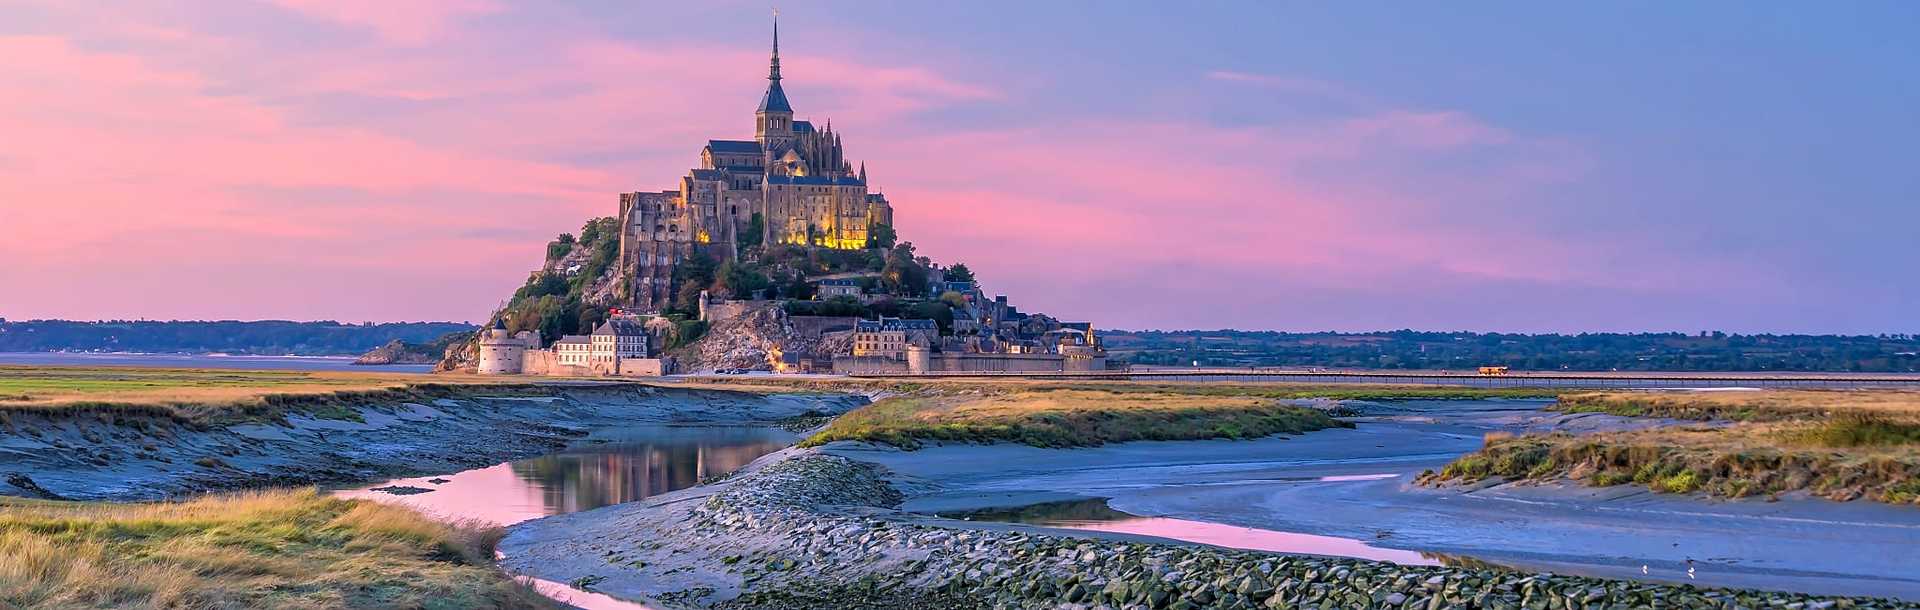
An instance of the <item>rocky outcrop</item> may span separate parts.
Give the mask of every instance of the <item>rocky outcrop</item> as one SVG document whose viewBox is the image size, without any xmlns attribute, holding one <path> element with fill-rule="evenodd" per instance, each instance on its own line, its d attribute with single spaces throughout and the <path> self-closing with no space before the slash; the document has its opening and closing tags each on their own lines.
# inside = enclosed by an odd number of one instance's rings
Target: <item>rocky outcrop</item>
<svg viewBox="0 0 1920 610">
<path fill-rule="evenodd" d="M 356 365 L 424 364 L 435 364 L 444 358 L 444 353 L 429 353 L 429 346 L 418 346 L 396 339 L 363 354 L 352 363 Z"/>
<path fill-rule="evenodd" d="M 851 332 L 837 332 L 813 335 L 796 331 L 778 301 L 736 303 L 741 309 L 739 314 L 715 321 L 700 339 L 674 353 L 683 370 L 698 371 L 735 368 L 755 370 L 768 370 L 774 368 L 771 355 L 777 351 L 801 356 L 826 355 L 851 351 Z"/>
<path fill-rule="evenodd" d="M 879 466 L 840 457 L 792 450 L 767 458 L 772 461 L 711 488 L 515 526 L 501 547 L 510 569 L 550 580 L 594 583 L 597 591 L 678 607 L 749 609 L 852 608 L 1146 608 L 1159 609 L 1398 608 L 1586 609 L 1591 608 L 1920 608 L 1920 604 L 1868 598 L 1841 598 L 1514 572 L 1470 566 L 1448 567 L 1406 566 L 1361 560 L 1282 555 L 1191 546 L 1077 538 L 1015 529 L 955 529 L 960 523 L 913 516 L 892 509 L 902 498 Z"/>
</svg>

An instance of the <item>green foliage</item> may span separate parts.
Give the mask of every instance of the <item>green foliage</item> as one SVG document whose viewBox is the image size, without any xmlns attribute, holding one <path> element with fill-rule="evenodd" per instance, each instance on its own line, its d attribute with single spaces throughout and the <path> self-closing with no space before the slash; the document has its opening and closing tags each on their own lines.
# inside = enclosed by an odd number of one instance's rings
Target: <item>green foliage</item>
<svg viewBox="0 0 1920 610">
<path fill-rule="evenodd" d="M 953 309 L 941 302 L 935 301 L 926 301 L 917 303 L 901 311 L 901 317 L 908 319 L 930 319 L 935 321 L 942 335 L 951 335 L 954 316 Z"/>
<path fill-rule="evenodd" d="M 869 226 L 866 248 L 871 249 L 890 249 L 894 247 L 898 236 L 891 225 L 882 223 L 874 223 Z"/>
<path fill-rule="evenodd" d="M 548 244 L 547 249 L 546 260 L 550 262 L 559 260 L 571 251 L 575 243 L 575 239 L 573 235 L 568 233 L 562 233 L 553 241 Z"/>
<path fill-rule="evenodd" d="M 963 263 L 956 263 L 948 268 L 944 274 L 945 280 L 951 282 L 974 282 L 975 278 L 973 272 Z"/>
<path fill-rule="evenodd" d="M 675 349 L 689 345 L 701 338 L 708 329 L 708 323 L 697 319 L 689 319 L 676 315 L 669 318 L 674 322 L 674 328 L 671 334 L 665 338 L 665 349 Z"/>
<path fill-rule="evenodd" d="M 715 273 L 715 278 L 712 289 L 720 294 L 737 298 L 745 298 L 758 291 L 772 288 L 772 282 L 761 272 L 752 266 L 729 260 L 721 265 Z"/>
<path fill-rule="evenodd" d="M 531 277 L 529 281 L 514 293 L 512 301 L 516 302 L 527 299 L 536 299 L 548 295 L 565 296 L 570 291 L 570 285 L 566 278 L 560 274 L 536 273 Z"/>
<path fill-rule="evenodd" d="M 883 289 L 890 294 L 910 297 L 924 295 L 929 279 L 929 273 L 925 266 L 916 258 L 913 244 L 909 242 L 897 245 L 887 252 L 881 274 Z"/>
<path fill-rule="evenodd" d="M 794 273 L 785 283 L 781 290 L 783 298 L 802 300 L 812 298 L 814 294 L 814 286 L 808 282 L 803 274 Z"/>
<path fill-rule="evenodd" d="M 1054 448 L 1097 446 L 1107 443 L 1149 440 L 1246 439 L 1281 434 L 1298 434 L 1322 429 L 1354 426 L 1315 409 L 1274 405 L 1222 407 L 1147 408 L 1114 404 L 1110 408 L 1042 410 L 987 417 L 970 417 L 941 413 L 935 404 L 912 396 L 886 399 L 837 418 L 826 428 L 799 444 L 807 448 L 841 440 L 877 442 L 911 450 L 930 440 L 982 443 L 1007 442 Z"/>
<path fill-rule="evenodd" d="M 746 231 L 738 237 L 737 241 L 742 250 L 761 246 L 764 242 L 765 220 L 761 213 L 756 212 L 751 215 Z"/>
<path fill-rule="evenodd" d="M 958 292 L 952 291 L 945 291 L 940 296 L 939 301 L 954 309 L 964 309 L 967 304 L 965 296 Z"/>
<path fill-rule="evenodd" d="M 496 319 L 504 322 L 510 331 L 534 330 L 540 333 L 543 341 L 553 341 L 565 334 L 577 334 L 590 329 L 606 318 L 606 308 L 589 304 L 584 297 L 588 288 L 605 275 L 618 256 L 619 238 L 616 218 L 604 217 L 588 221 L 582 228 L 579 239 L 564 234 L 549 245 L 549 261 L 565 256 L 568 252 L 554 253 L 560 244 L 568 244 L 570 248 L 586 248 L 590 254 L 578 272 L 569 277 L 556 273 L 535 273 L 514 295 L 505 308 L 496 314 Z"/>
<path fill-rule="evenodd" d="M 698 299 L 701 292 L 709 289 L 713 285 L 717 270 L 716 265 L 712 258 L 702 253 L 698 253 L 681 262 L 675 269 L 672 278 L 673 285 L 677 287 L 675 293 L 674 310 L 691 315 L 698 315 Z"/>
<path fill-rule="evenodd" d="M 1820 446 L 1845 448 L 1854 447 L 1920 444 L 1920 424 L 1898 421 L 1884 415 L 1869 412 L 1848 411 L 1835 414 L 1818 426 L 1808 430 L 1788 432 L 1789 438 L 1796 441 Z"/>
</svg>

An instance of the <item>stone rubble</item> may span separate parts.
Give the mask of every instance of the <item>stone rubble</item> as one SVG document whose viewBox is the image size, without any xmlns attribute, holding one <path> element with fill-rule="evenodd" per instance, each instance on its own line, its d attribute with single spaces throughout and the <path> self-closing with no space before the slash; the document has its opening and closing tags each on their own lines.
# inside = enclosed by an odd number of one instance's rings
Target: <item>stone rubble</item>
<svg viewBox="0 0 1920 610">
<path fill-rule="evenodd" d="M 1301 608 L 1566 610 L 1660 608 L 1920 608 L 1920 604 L 1873 598 L 1824 597 L 1792 593 L 1721 589 L 1452 566 L 1406 566 L 1365 560 L 1295 556 L 1194 546 L 1099 540 L 1011 531 L 942 528 L 891 509 L 903 499 L 878 465 L 807 451 L 796 451 L 728 482 L 722 490 L 652 523 L 663 531 L 640 531 L 652 552 L 676 556 L 681 565 L 721 571 L 735 586 L 687 587 L 655 598 L 677 605 L 737 609 L 887 608 L 1264 610 Z M 660 569 L 652 562 L 636 559 L 620 566 L 632 570 Z M 648 527 L 639 520 L 625 519 L 624 527 Z M 652 582 L 665 587 L 674 581 L 669 577 Z M 606 552 L 624 560 L 622 550 Z"/>
</svg>

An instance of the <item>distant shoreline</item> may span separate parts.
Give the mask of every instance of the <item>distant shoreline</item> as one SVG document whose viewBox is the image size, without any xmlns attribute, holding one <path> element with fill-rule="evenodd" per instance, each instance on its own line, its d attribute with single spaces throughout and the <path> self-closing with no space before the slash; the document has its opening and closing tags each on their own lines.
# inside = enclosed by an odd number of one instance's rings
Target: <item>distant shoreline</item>
<svg viewBox="0 0 1920 610">
<path fill-rule="evenodd" d="M 45 351 L 41 352 L 0 352 L 0 366 L 115 366 L 171 368 L 241 369 L 324 371 L 377 370 L 382 372 L 430 374 L 431 364 L 355 365 L 355 356 L 267 355 L 219 353 L 169 353 Z"/>
</svg>

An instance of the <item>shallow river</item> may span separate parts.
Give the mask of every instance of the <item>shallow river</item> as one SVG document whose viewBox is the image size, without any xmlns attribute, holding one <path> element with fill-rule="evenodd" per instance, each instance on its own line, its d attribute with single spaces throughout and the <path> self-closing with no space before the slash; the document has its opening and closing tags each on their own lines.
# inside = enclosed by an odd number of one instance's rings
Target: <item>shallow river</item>
<svg viewBox="0 0 1920 610">
<path fill-rule="evenodd" d="M 1908 570 L 1920 562 L 1920 510 L 1872 503 L 1799 499 L 1730 502 L 1651 494 L 1630 486 L 1611 488 L 1505 487 L 1466 493 L 1410 486 L 1412 475 L 1478 447 L 1485 432 L 1605 429 L 1632 422 L 1545 413 L 1541 401 L 1462 401 L 1376 405 L 1356 428 L 1248 441 L 1142 442 L 1083 449 L 956 445 L 905 452 L 835 444 L 828 452 L 878 463 L 934 485 L 909 497 L 903 509 L 966 522 L 1001 521 L 1087 531 L 1096 535 L 1149 536 L 1254 550 L 1356 557 L 1413 565 L 1478 560 L 1527 569 L 1616 577 L 1831 593 L 1920 597 L 1920 580 Z M 647 425 L 599 432 L 560 453 L 447 475 L 406 478 L 335 492 L 341 495 L 402 503 L 444 518 L 506 524 L 648 498 L 727 474 L 796 440 L 791 432 L 761 427 Z M 631 609 L 641 607 L 544 581 L 533 583 L 545 593 L 585 608 Z"/>
<path fill-rule="evenodd" d="M 543 516 L 575 512 L 641 499 L 693 486 L 699 482 L 729 473 L 757 458 L 790 445 L 796 436 L 783 430 L 765 427 L 648 425 L 601 431 L 561 452 L 452 474 L 405 478 L 339 491 L 335 495 L 404 504 L 440 518 L 508 525 Z"/>
</svg>

